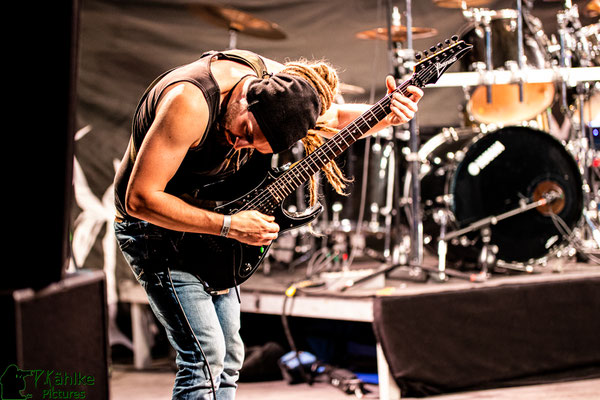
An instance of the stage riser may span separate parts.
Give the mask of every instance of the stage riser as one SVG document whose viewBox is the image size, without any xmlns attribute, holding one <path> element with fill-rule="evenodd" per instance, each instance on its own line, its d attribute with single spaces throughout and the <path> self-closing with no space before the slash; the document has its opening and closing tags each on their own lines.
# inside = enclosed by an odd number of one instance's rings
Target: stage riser
<svg viewBox="0 0 600 400">
<path fill-rule="evenodd" d="M 585 279 L 569 279 L 544 282 L 502 285 L 495 287 L 485 287 L 464 291 L 451 291 L 394 297 L 378 297 L 374 303 L 374 329 L 388 361 L 392 374 L 404 396 L 425 396 L 457 391 L 524 384 L 600 375 L 600 342 L 597 335 L 600 330 L 600 277 Z"/>
</svg>

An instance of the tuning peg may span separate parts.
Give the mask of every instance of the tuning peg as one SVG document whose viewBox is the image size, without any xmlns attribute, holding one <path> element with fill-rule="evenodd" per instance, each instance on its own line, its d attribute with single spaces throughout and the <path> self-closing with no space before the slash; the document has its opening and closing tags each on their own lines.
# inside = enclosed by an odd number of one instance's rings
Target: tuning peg
<svg viewBox="0 0 600 400">
<path fill-rule="evenodd" d="M 452 41 L 454 41 L 454 42 L 458 41 L 458 37 L 457 35 L 453 35 L 452 37 Z"/>
<path fill-rule="evenodd" d="M 451 42 L 450 39 L 446 39 L 445 42 L 446 45 L 450 45 Z"/>
<path fill-rule="evenodd" d="M 420 60 L 422 58 L 422 54 L 420 53 L 415 53 L 415 58 L 416 60 Z"/>
<path fill-rule="evenodd" d="M 438 49 L 442 49 L 443 48 L 443 44 L 441 42 L 437 44 Z"/>
<path fill-rule="evenodd" d="M 428 52 L 429 51 L 425 50 L 424 49 L 423 54 L 426 58 L 428 56 Z"/>
<path fill-rule="evenodd" d="M 436 50 L 436 47 L 435 46 L 431 46 L 433 47 L 430 47 L 430 50 L 433 54 Z"/>
</svg>

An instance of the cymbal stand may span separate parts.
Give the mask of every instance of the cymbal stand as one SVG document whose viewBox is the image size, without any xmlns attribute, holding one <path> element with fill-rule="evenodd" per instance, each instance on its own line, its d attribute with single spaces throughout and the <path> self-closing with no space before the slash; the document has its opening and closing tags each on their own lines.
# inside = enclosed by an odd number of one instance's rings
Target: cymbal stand
<svg viewBox="0 0 600 400">
<path fill-rule="evenodd" d="M 485 55 L 485 72 L 489 72 L 493 71 L 491 32 L 491 18 L 496 12 L 488 9 L 471 8 L 469 9 L 463 9 L 463 14 L 468 20 L 472 20 L 474 24 L 482 26 L 484 33 Z M 490 83 L 486 83 L 486 100 L 488 104 L 492 104 L 492 86 Z M 478 71 L 483 72 L 483 68 L 478 65 Z"/>
<path fill-rule="evenodd" d="M 414 117 L 409 123 L 410 136 L 409 141 L 410 154 L 408 158 L 412 189 L 411 197 L 410 246 L 410 251 L 407 270 L 403 270 L 400 276 L 393 276 L 402 279 L 422 281 L 428 279 L 421 266 L 423 261 L 423 231 L 420 210 L 420 186 L 419 177 L 420 163 L 418 152 L 420 146 L 416 122 Z M 392 0 L 387 0 L 387 16 L 386 21 L 387 25 L 389 60 L 393 70 L 393 75 L 398 83 L 406 74 L 405 68 L 414 62 L 414 51 L 412 45 L 412 8 L 411 0 L 406 0 L 406 27 L 407 31 L 406 48 L 400 49 L 397 43 L 392 38 L 392 26 L 400 26 L 400 14 L 397 8 L 392 6 Z M 386 255 L 384 265 L 376 271 L 355 281 L 349 281 L 341 290 L 346 290 L 357 284 L 375 277 L 381 274 L 386 274 L 396 269 L 405 267 L 399 257 L 401 253 L 391 249 Z M 397 172 L 401 164 L 397 162 L 401 146 L 400 148 L 398 127 L 392 127 L 392 139 L 394 156 L 389 159 L 393 163 L 388 169 L 388 175 L 392 169 Z M 399 232 L 401 228 L 399 219 L 401 205 L 399 201 L 395 200 L 392 206 L 393 213 L 386 216 L 395 216 L 395 222 L 390 218 L 386 218 L 386 224 L 394 224 L 393 229 Z M 386 229 L 386 243 L 391 244 L 391 229 Z M 396 192 L 396 182 L 392 182 L 392 187 L 388 191 Z"/>
<path fill-rule="evenodd" d="M 408 161 L 411 174 L 411 218 L 411 243 L 410 264 L 414 266 L 418 270 L 423 261 L 423 231 L 420 207 L 420 192 L 421 190 L 419 177 L 420 167 L 420 161 L 418 155 L 420 143 L 416 118 L 413 118 L 409 123 L 409 130 L 410 134 L 409 141 L 409 156 Z M 409 53 L 413 51 L 412 24 L 412 0 L 406 0 L 406 24 L 407 30 L 406 45 L 406 49 Z M 397 66 L 394 71 L 396 78 L 400 78 Z M 411 61 L 414 56 L 412 53 Z M 401 212 L 398 210 L 397 215 Z"/>
<path fill-rule="evenodd" d="M 237 44 L 238 30 L 232 27 L 231 26 L 228 30 L 229 34 L 229 41 L 228 50 L 232 50 L 237 49 Z"/>
<path fill-rule="evenodd" d="M 523 71 L 524 50 L 523 43 L 523 21 L 522 0 L 517 0 L 517 62 L 518 70 Z M 523 101 L 523 80 L 520 76 L 518 81 L 519 91 L 519 102 L 522 103 Z"/>
<path fill-rule="evenodd" d="M 573 6 L 571 0 L 565 0 L 564 10 L 558 11 L 557 16 L 558 32 L 560 49 L 559 56 L 559 67 L 564 68 L 568 68 L 572 67 L 572 59 L 573 55 L 571 50 L 574 45 L 575 38 L 571 35 L 569 31 L 573 26 L 577 26 L 579 22 L 578 10 L 576 6 Z M 567 85 L 565 81 L 563 80 L 560 87 L 561 93 L 561 110 L 566 116 L 570 116 L 571 113 L 568 106 Z"/>
</svg>

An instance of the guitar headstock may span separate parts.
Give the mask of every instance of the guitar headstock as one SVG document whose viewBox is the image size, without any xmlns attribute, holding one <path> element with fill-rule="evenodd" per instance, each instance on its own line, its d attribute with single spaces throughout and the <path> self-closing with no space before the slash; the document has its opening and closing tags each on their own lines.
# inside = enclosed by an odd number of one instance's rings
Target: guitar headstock
<svg viewBox="0 0 600 400">
<path fill-rule="evenodd" d="M 458 36 L 453 36 L 452 39 L 447 39 L 445 43 L 447 47 L 440 43 L 436 47 L 432 47 L 427 51 L 423 51 L 422 54 L 416 54 L 415 56 L 418 62 L 415 66 L 413 80 L 415 84 L 421 87 L 437 82 L 440 76 L 465 54 L 474 47 L 470 44 L 466 43 L 462 40 L 458 40 Z"/>
</svg>

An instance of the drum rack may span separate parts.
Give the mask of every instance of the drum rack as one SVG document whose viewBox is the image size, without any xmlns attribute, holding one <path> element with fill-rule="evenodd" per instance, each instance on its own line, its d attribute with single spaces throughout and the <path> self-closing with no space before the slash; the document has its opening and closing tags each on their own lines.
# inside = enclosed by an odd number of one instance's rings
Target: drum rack
<svg viewBox="0 0 600 400">
<path fill-rule="evenodd" d="M 600 67 L 555 67 L 557 68 L 535 69 L 525 69 L 521 71 L 496 70 L 492 71 L 470 72 L 448 72 L 441 76 L 434 87 L 466 87 L 486 85 L 516 84 L 520 81 L 527 83 L 541 83 L 564 82 L 567 86 L 576 87 L 579 83 L 596 81 L 600 80 Z"/>
</svg>

